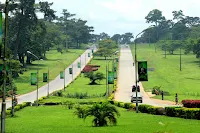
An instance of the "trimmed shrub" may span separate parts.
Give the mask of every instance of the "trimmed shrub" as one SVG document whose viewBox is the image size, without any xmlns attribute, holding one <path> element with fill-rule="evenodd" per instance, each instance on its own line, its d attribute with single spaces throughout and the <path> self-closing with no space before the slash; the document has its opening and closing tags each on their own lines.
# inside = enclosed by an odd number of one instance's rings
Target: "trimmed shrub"
<svg viewBox="0 0 200 133">
<path fill-rule="evenodd" d="M 165 113 L 165 109 L 161 107 L 156 107 L 149 105 L 143 104 L 138 106 L 138 110 L 143 113 L 147 113 L 157 115 L 164 115 Z"/>
<path fill-rule="evenodd" d="M 182 103 L 184 107 L 191 108 L 200 108 L 200 100 L 182 100 Z"/>
<path fill-rule="evenodd" d="M 6 115 L 10 115 L 12 111 L 10 110 L 6 110 Z"/>
<path fill-rule="evenodd" d="M 108 100 L 113 100 L 114 98 L 114 93 L 112 93 L 108 98 Z"/>
<path fill-rule="evenodd" d="M 19 107 L 18 105 L 14 107 L 14 111 L 16 111 L 20 110 L 20 105 Z"/>
<path fill-rule="evenodd" d="M 194 108 L 189 108 L 173 107 L 167 107 L 165 108 L 166 112 L 167 117 L 168 116 L 175 117 L 179 117 L 187 119 L 196 119 L 200 120 L 200 109 Z"/>
</svg>

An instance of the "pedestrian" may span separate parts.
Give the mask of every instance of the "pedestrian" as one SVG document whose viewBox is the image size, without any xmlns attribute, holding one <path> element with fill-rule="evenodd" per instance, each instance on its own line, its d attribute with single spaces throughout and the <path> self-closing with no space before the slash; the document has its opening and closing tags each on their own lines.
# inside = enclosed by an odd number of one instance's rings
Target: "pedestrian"
<svg viewBox="0 0 200 133">
<path fill-rule="evenodd" d="M 176 106 L 178 103 L 178 94 L 176 93 L 175 98 Z"/>
<path fill-rule="evenodd" d="M 161 94 L 162 96 L 162 100 L 164 100 L 164 92 L 162 90 Z"/>
</svg>

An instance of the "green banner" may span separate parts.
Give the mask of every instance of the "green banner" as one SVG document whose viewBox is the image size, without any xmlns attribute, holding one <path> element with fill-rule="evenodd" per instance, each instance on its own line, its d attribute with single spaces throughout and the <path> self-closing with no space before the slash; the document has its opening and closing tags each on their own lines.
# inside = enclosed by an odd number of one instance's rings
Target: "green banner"
<svg viewBox="0 0 200 133">
<path fill-rule="evenodd" d="M 77 65 L 78 65 L 78 68 L 81 68 L 81 63 L 79 61 Z"/>
<path fill-rule="evenodd" d="M 37 73 L 31 73 L 31 85 L 37 85 Z"/>
<path fill-rule="evenodd" d="M 114 71 L 117 71 L 117 63 L 114 63 Z"/>
<path fill-rule="evenodd" d="M 115 58 L 116 62 L 119 62 L 119 58 Z"/>
<path fill-rule="evenodd" d="M 4 64 L 0 64 L 0 71 L 2 71 L 4 66 Z M 9 69 L 7 64 L 6 67 L 6 71 L 10 70 Z"/>
<path fill-rule="evenodd" d="M 62 71 L 60 71 L 60 79 L 64 79 L 64 72 Z"/>
<path fill-rule="evenodd" d="M 114 82 L 114 72 L 110 71 L 108 71 L 108 84 L 113 84 Z"/>
<path fill-rule="evenodd" d="M 43 82 L 48 82 L 48 73 L 43 73 Z"/>
<path fill-rule="evenodd" d="M 90 57 L 90 53 L 88 53 L 88 57 Z"/>
<path fill-rule="evenodd" d="M 72 74 L 73 73 L 72 68 L 69 68 L 69 74 Z"/>
<path fill-rule="evenodd" d="M 139 81 L 148 81 L 147 67 L 147 61 L 139 61 L 138 64 L 138 71 Z"/>
<path fill-rule="evenodd" d="M 114 79 L 117 79 L 117 72 L 115 70 L 114 75 Z"/>
</svg>

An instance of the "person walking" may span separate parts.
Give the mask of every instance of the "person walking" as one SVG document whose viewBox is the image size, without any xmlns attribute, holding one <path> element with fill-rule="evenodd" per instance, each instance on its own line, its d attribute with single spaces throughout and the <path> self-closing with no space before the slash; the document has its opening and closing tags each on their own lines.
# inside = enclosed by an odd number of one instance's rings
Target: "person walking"
<svg viewBox="0 0 200 133">
<path fill-rule="evenodd" d="M 164 92 L 162 90 L 161 94 L 162 96 L 162 100 L 164 100 Z"/>
<path fill-rule="evenodd" d="M 175 98 L 176 106 L 178 103 L 178 94 L 176 93 Z"/>
</svg>

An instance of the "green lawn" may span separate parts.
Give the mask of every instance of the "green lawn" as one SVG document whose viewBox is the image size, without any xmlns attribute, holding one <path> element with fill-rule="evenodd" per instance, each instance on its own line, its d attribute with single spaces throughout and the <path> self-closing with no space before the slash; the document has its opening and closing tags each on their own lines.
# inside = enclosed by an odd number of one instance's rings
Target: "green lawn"
<svg viewBox="0 0 200 133">
<path fill-rule="evenodd" d="M 195 58 L 195 55 L 191 54 L 187 55 L 182 55 L 182 71 L 180 71 L 180 64 L 179 66 L 180 59 L 179 50 L 175 51 L 173 55 L 167 55 L 167 57 L 165 60 L 164 56 L 164 52 L 157 48 L 157 51 L 155 52 L 153 43 L 150 46 L 150 48 L 148 44 L 138 44 L 137 47 L 137 56 L 138 60 L 147 60 L 148 62 L 148 68 L 153 68 L 156 70 L 154 71 L 148 71 L 149 82 L 142 82 L 144 87 L 146 91 L 150 91 L 152 87 L 157 86 L 161 86 L 161 90 L 168 91 L 171 95 L 164 98 L 169 100 L 174 101 L 175 97 L 175 93 L 178 93 L 179 97 L 179 101 L 183 100 L 184 99 L 200 99 L 200 93 L 199 89 L 200 85 L 200 70 L 199 63 L 198 59 Z M 134 55 L 134 48 L 132 45 L 132 51 Z M 157 96 L 154 98 L 158 98 L 161 99 L 161 96 Z"/>
<path fill-rule="evenodd" d="M 59 75 L 60 71 L 62 71 L 64 68 L 64 64 L 66 68 L 68 66 L 84 52 L 84 50 L 74 49 L 70 49 L 69 52 L 65 52 L 62 54 L 56 50 L 51 50 L 46 53 L 47 60 L 45 60 L 39 61 L 39 65 L 37 60 L 32 63 L 34 64 L 27 67 L 27 71 L 23 73 L 20 77 L 14 80 L 18 90 L 17 93 L 20 94 L 24 94 L 32 91 L 36 89 L 36 86 L 31 86 L 30 83 L 30 73 L 35 72 L 37 72 L 37 68 L 39 67 L 39 85 L 40 87 L 46 84 L 44 83 L 43 82 L 43 74 L 44 72 L 48 72 L 48 66 L 50 70 L 50 80 L 52 80 L 57 76 Z M 60 60 L 60 62 L 57 61 Z"/>
<path fill-rule="evenodd" d="M 196 120 L 189 120 L 178 118 L 174 118 L 163 116 L 158 116 L 146 114 L 140 114 L 142 113 L 137 114 L 134 112 L 127 111 L 124 109 L 119 109 L 121 115 L 118 119 L 117 126 L 97 127 L 92 127 L 92 118 L 88 118 L 84 121 L 83 119 L 79 119 L 73 114 L 74 110 L 69 110 L 65 107 L 59 106 L 43 106 L 39 107 L 28 107 L 20 111 L 16 112 L 16 118 L 6 118 L 6 129 L 7 133 L 73 133 L 123 133 L 155 133 L 161 131 L 167 133 L 187 133 L 189 132 L 194 133 L 198 133 L 200 129 L 200 121 Z"/>
<path fill-rule="evenodd" d="M 65 95 L 69 94 L 82 93 L 86 93 L 89 95 L 87 96 L 92 96 L 92 98 L 82 99 L 77 99 L 69 98 L 59 97 L 51 96 L 47 99 L 44 99 L 43 102 L 48 101 L 53 101 L 60 102 L 69 100 L 72 101 L 84 101 L 82 100 L 89 101 L 93 101 L 104 100 L 105 98 L 106 97 L 101 97 L 105 94 L 106 90 L 106 79 L 103 80 L 99 82 L 97 81 L 98 84 L 96 85 L 89 85 L 90 81 L 89 79 L 84 77 L 84 74 L 83 74 L 80 76 L 72 83 L 66 88 L 66 91 L 62 91 L 63 94 Z M 104 58 L 99 57 L 95 57 L 95 58 L 91 60 L 91 64 L 96 65 L 100 65 L 98 72 L 102 72 L 106 77 L 106 62 L 104 59 Z M 109 84 L 109 85 L 110 95 L 113 89 L 113 84 Z M 109 70 L 111 70 L 112 62 L 111 60 L 107 60 L 111 62 L 109 62 Z"/>
</svg>

